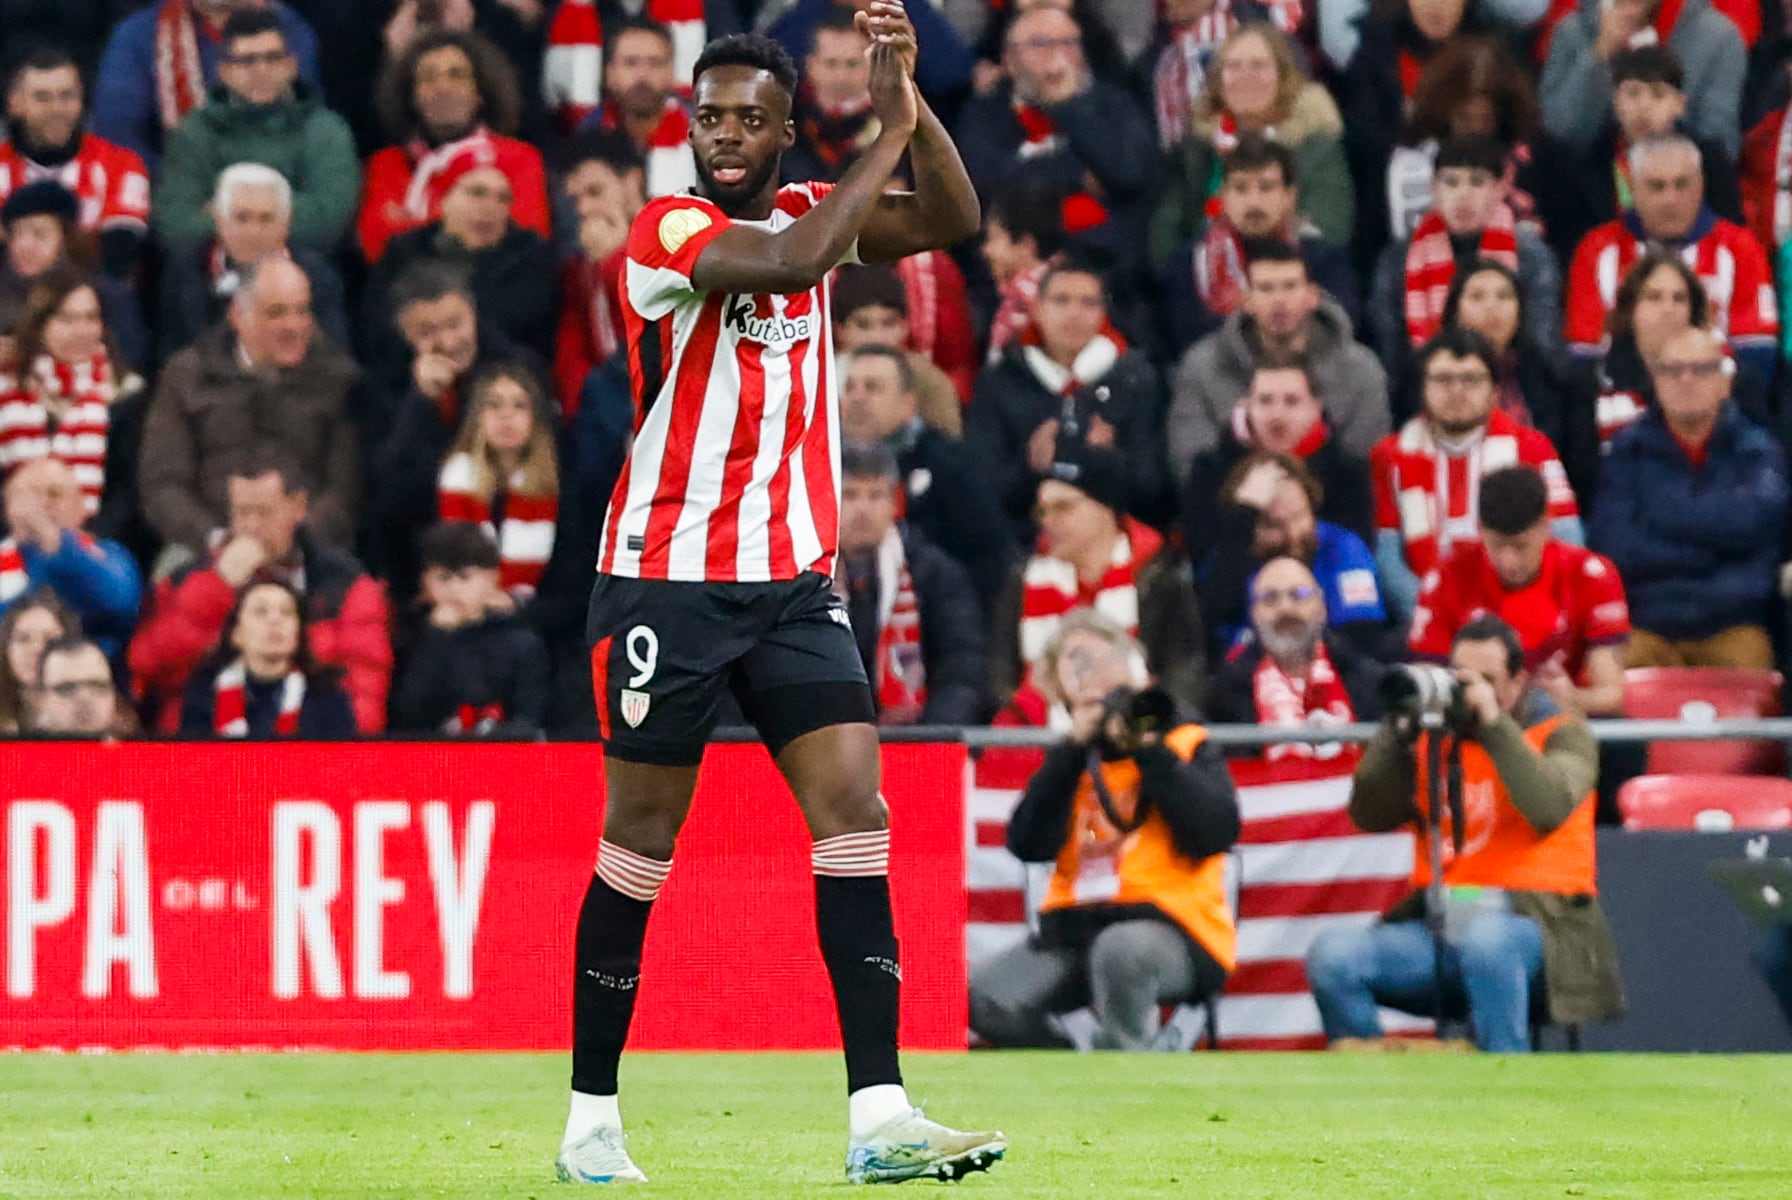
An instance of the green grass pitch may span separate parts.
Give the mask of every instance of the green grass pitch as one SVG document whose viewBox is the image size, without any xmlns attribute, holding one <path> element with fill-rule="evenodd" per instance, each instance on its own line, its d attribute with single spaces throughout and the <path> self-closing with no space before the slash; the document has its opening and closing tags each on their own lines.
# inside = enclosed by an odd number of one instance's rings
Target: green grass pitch
<svg viewBox="0 0 1792 1200">
<path fill-rule="evenodd" d="M 1792 1058 L 1554 1055 L 1534 1057 L 1189 1054 L 1161 1056 L 986 1054 L 910 1057 L 909 1091 L 949 1124 L 1002 1127 L 1010 1139 L 1009 1161 L 957 1185 L 963 1196 L 1050 1198 L 1214 1197 L 1639 1198 L 1792 1198 Z M 0 1198 L 23 1200 L 82 1197 L 187 1198 L 555 1197 L 579 1193 L 553 1181 L 551 1164 L 564 1118 L 565 1059 L 557 1055 L 0 1057 Z M 635 1055 L 624 1063 L 624 1101 L 632 1152 L 652 1180 L 643 1197 L 766 1200 L 848 1194 L 843 1175 L 842 1068 L 830 1055 Z M 936 1194 L 947 1185 L 925 1182 L 904 1187 Z"/>
</svg>

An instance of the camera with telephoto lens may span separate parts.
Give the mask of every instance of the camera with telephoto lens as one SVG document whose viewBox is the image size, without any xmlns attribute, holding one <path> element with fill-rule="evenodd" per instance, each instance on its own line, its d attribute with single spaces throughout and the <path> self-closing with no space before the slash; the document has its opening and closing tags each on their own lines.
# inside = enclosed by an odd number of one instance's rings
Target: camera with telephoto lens
<svg viewBox="0 0 1792 1200">
<path fill-rule="evenodd" d="M 1099 738 L 1102 749 L 1114 753 L 1127 753 L 1136 750 L 1146 735 L 1161 737 L 1175 727 L 1175 703 L 1169 694 L 1158 686 L 1139 689 L 1123 686 L 1114 689 L 1104 699 Z M 1107 735 L 1108 726 L 1117 716 L 1130 735 L 1131 746 L 1116 746 Z"/>
<path fill-rule="evenodd" d="M 1473 723 L 1473 714 L 1467 703 L 1464 685 L 1451 670 L 1440 666 L 1419 664 L 1403 664 L 1391 667 L 1383 674 L 1379 687 L 1379 694 L 1385 712 L 1393 719 L 1415 721 L 1421 724 L 1435 723 L 1460 731 Z"/>
</svg>

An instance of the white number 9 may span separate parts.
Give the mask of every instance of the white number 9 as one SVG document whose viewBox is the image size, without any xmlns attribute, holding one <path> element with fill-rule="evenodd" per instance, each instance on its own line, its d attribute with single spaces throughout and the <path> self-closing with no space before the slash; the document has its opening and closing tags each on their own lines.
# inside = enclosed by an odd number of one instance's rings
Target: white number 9
<svg viewBox="0 0 1792 1200">
<path fill-rule="evenodd" d="M 626 634 L 625 649 L 629 663 L 637 673 L 628 680 L 629 688 L 638 688 L 650 681 L 656 671 L 659 646 L 657 636 L 651 628 L 638 624 Z"/>
</svg>

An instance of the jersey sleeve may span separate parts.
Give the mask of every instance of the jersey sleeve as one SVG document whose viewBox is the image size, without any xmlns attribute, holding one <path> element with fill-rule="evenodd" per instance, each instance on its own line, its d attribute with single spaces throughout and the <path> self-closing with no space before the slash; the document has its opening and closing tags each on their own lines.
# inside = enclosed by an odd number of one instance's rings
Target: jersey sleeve
<svg viewBox="0 0 1792 1200">
<path fill-rule="evenodd" d="M 1736 274 L 1728 321 L 1728 335 L 1733 342 L 1770 341 L 1777 339 L 1779 332 L 1779 317 L 1771 273 L 1765 253 L 1751 234 L 1736 228 L 1730 239 Z"/>
<path fill-rule="evenodd" d="M 1523 441 L 1521 457 L 1526 464 L 1535 468 L 1544 479 L 1548 498 L 1548 515 L 1551 520 L 1579 517 L 1578 502 L 1563 465 L 1553 445 L 1546 436 L 1534 430 L 1526 429 L 1522 431 Z"/>
<path fill-rule="evenodd" d="M 1582 566 L 1578 596 L 1579 618 L 1583 625 L 1587 644 L 1595 646 L 1618 644 L 1628 640 L 1630 628 L 1627 600 L 1619 572 L 1609 560 L 1599 555 L 1589 553 Z"/>
<path fill-rule="evenodd" d="M 1441 565 L 1429 572 L 1422 582 L 1419 597 L 1415 606 L 1409 636 L 1409 648 L 1416 656 L 1443 661 L 1449 658 L 1455 632 L 1459 624 L 1458 586 L 1454 577 L 1458 573 Z"/>
<path fill-rule="evenodd" d="M 626 247 L 625 288 L 628 303 L 646 319 L 655 320 L 667 315 L 682 301 L 698 292 L 690 279 L 702 251 L 730 225 L 729 219 L 713 204 L 691 195 L 674 195 L 652 201 L 640 212 L 631 228 Z"/>
<path fill-rule="evenodd" d="M 1400 531 L 1401 525 L 1394 476 L 1394 464 L 1397 451 L 1395 433 L 1383 438 L 1371 451 L 1371 468 L 1374 511 L 1374 526 L 1377 531 L 1387 530 Z"/>
<path fill-rule="evenodd" d="M 108 180 L 100 215 L 100 227 L 105 230 L 120 228 L 145 229 L 149 218 L 151 193 L 149 176 L 143 161 L 137 154 L 122 147 L 114 147 L 106 163 Z"/>
<path fill-rule="evenodd" d="M 778 194 L 777 207 L 794 218 L 800 218 L 822 201 L 836 187 L 833 183 L 813 181 L 785 185 Z M 859 239 L 855 237 L 835 265 L 859 265 L 863 262 L 859 252 Z"/>
<path fill-rule="evenodd" d="M 1607 310 L 1599 279 L 1599 261 L 1607 246 L 1609 240 L 1597 229 L 1584 238 L 1574 254 L 1568 274 L 1565 310 L 1565 336 L 1570 349 L 1578 355 L 1589 355 L 1597 352 L 1604 339 Z"/>
</svg>

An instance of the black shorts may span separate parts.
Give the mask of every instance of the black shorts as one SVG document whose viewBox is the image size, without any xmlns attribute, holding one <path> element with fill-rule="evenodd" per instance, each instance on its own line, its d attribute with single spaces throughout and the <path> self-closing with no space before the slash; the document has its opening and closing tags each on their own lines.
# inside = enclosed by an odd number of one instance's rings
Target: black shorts
<svg viewBox="0 0 1792 1200">
<path fill-rule="evenodd" d="M 769 583 L 717 583 L 644 580 L 600 574 L 593 588 L 587 622 L 599 730 L 609 752 L 622 759 L 660 765 L 696 766 L 717 722 L 723 687 L 729 689 L 774 756 L 798 737 L 826 726 L 875 721 L 874 703 L 847 614 L 824 576 L 807 572 L 794 580 Z"/>
</svg>

